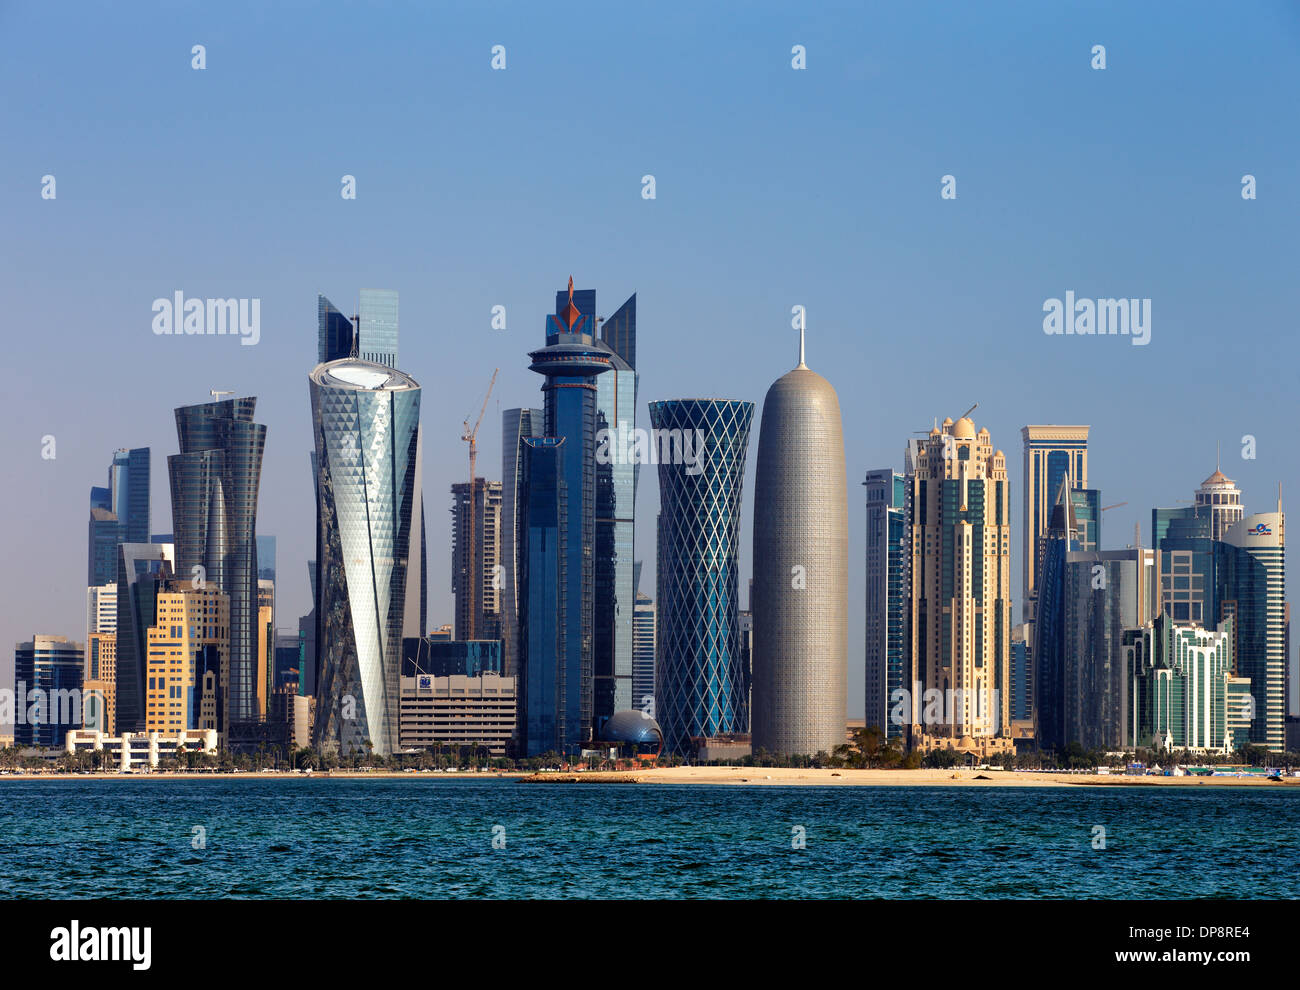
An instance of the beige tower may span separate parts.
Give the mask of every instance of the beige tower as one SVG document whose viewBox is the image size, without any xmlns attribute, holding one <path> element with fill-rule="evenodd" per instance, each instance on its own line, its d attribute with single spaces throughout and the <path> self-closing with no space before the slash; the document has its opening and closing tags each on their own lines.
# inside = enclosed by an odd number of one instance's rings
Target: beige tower
<svg viewBox="0 0 1300 990">
<path fill-rule="evenodd" d="M 751 604 L 753 619 L 752 745 L 775 754 L 827 754 L 844 741 L 846 720 L 847 624 L 847 491 L 841 416 L 836 392 L 827 380 L 805 366 L 802 329 L 799 364 L 771 385 L 763 405 L 756 474 Z"/>
<path fill-rule="evenodd" d="M 993 449 L 987 428 L 977 431 L 969 417 L 955 422 L 948 418 L 922 442 L 911 484 L 911 638 L 913 743 L 921 748 L 946 747 L 989 753 L 1010 748 L 1010 648 L 1011 634 L 1009 487 L 1004 453 Z"/>
</svg>

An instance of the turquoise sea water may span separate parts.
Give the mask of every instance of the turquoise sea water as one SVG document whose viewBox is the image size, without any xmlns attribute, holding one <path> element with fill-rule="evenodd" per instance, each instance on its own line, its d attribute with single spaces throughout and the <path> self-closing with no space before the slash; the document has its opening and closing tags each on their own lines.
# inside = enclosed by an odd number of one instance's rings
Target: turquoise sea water
<svg viewBox="0 0 1300 990">
<path fill-rule="evenodd" d="M 1300 896 L 1300 788 L 911 788 L 557 784 L 527 785 L 508 780 L 71 780 L 0 783 L 0 888 L 1 896 L 51 898 L 742 898 L 918 897 L 923 898 L 1290 898 Z M 1105 828 L 1105 849 L 1094 849 L 1096 826 Z M 799 825 L 807 848 L 791 848 Z"/>
</svg>

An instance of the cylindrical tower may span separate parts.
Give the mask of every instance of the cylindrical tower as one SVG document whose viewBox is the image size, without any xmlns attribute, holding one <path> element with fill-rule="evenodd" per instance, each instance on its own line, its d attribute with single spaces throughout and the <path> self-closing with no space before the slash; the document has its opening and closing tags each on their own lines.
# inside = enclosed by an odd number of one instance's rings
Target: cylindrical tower
<svg viewBox="0 0 1300 990">
<path fill-rule="evenodd" d="M 785 755 L 827 753 L 845 741 L 847 654 L 847 490 L 840 407 L 834 387 L 804 364 L 801 329 L 800 363 L 771 386 L 764 401 L 758 450 L 753 531 L 753 652 L 752 747 Z"/>
<path fill-rule="evenodd" d="M 661 507 L 659 516 L 657 578 L 658 631 L 655 717 L 663 728 L 665 751 L 685 756 L 693 751 L 692 738 L 745 732 L 748 720 L 746 675 L 741 665 L 739 634 L 739 525 L 746 457 L 754 407 L 752 402 L 708 399 L 680 399 L 649 403 L 653 433 L 648 456 L 658 465 Z"/>
</svg>

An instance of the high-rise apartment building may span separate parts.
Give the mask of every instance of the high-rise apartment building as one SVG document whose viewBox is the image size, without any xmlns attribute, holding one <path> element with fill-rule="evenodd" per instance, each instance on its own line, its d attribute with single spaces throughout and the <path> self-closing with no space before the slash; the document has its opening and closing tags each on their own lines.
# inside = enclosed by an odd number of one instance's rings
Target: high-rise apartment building
<svg viewBox="0 0 1300 990">
<path fill-rule="evenodd" d="M 83 677 L 83 728 L 100 731 L 111 736 L 116 732 L 116 634 L 109 632 L 91 632 L 87 639 Z"/>
<path fill-rule="evenodd" d="M 452 591 L 455 598 L 455 636 L 456 640 L 499 639 L 501 628 L 501 600 L 503 596 L 501 560 L 502 483 L 476 478 L 472 486 L 467 482 L 452 483 Z"/>
<path fill-rule="evenodd" d="M 753 585 L 751 607 L 754 618 L 752 748 L 790 755 L 831 752 L 845 740 L 847 689 L 848 508 L 841 412 L 834 387 L 805 364 L 804 331 L 800 328 L 799 363 L 770 386 L 764 400 L 757 457 L 753 525 Z"/>
<path fill-rule="evenodd" d="M 912 479 L 913 495 L 910 522 L 911 583 L 909 620 L 912 681 L 925 693 L 911 692 L 913 742 L 923 747 L 948 746 L 983 752 L 1008 748 L 1010 728 L 1009 666 L 1011 631 L 1009 486 L 1004 453 L 993 448 L 987 428 L 977 431 L 969 417 L 946 419 L 923 440 Z"/>
<path fill-rule="evenodd" d="M 1125 633 L 1123 646 L 1129 698 L 1125 713 L 1125 747 L 1173 751 L 1185 749 L 1226 754 L 1238 749 L 1245 741 L 1250 679 L 1234 675 L 1232 618 L 1227 619 L 1212 630 L 1177 623 L 1162 614 L 1149 623 Z"/>
<path fill-rule="evenodd" d="M 316 592 L 318 674 L 317 685 L 316 747 L 325 751 L 388 754 L 398 749 L 399 681 L 403 636 L 420 636 L 425 623 L 422 488 L 422 449 L 419 419 L 421 390 L 415 379 L 384 365 L 355 359 L 344 359 L 318 365 L 309 376 L 317 466 L 318 550 Z"/>
<path fill-rule="evenodd" d="M 738 620 L 740 608 L 738 559 L 743 480 L 754 406 L 751 402 L 714 399 L 676 399 L 649 403 L 650 421 L 659 438 L 668 437 L 666 458 L 662 446 L 657 452 L 660 499 L 658 523 L 656 684 L 654 716 L 663 730 L 665 751 L 685 756 L 694 755 L 699 739 L 745 732 L 749 719 L 746 679 L 741 663 Z"/>
<path fill-rule="evenodd" d="M 1023 456 L 1024 514 L 1022 538 L 1022 621 L 1033 621 L 1037 557 L 1040 539 L 1045 535 L 1063 478 L 1068 477 L 1068 489 L 1086 489 L 1088 485 L 1088 438 L 1090 427 L 1085 425 L 1029 425 L 1022 428 Z"/>
</svg>

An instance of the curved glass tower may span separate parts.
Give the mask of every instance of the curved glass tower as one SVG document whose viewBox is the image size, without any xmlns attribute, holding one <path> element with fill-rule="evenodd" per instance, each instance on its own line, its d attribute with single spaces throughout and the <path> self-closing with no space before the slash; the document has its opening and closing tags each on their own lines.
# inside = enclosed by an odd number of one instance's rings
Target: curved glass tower
<svg viewBox="0 0 1300 990">
<path fill-rule="evenodd" d="M 786 755 L 828 753 L 845 740 L 847 675 L 847 494 L 841 415 L 836 392 L 827 380 L 805 366 L 801 330 L 800 363 L 770 386 L 765 398 L 757 457 L 753 530 L 753 748 Z"/>
<path fill-rule="evenodd" d="M 318 365 L 309 376 L 318 473 L 318 517 L 317 642 L 319 665 L 316 746 L 323 750 L 388 755 L 398 747 L 398 699 L 403 637 L 420 636 L 420 591 L 422 584 L 420 386 L 406 374 L 373 362 L 347 358 Z"/>
<path fill-rule="evenodd" d="M 258 570 L 256 540 L 256 516 L 261 470 L 267 426 L 253 422 L 257 398 L 243 397 L 177 408 L 175 414 L 181 453 L 168 458 L 177 577 L 213 585 L 229 596 L 230 640 L 227 711 L 234 735 L 238 724 L 257 722 L 262 715 L 258 703 Z"/>
<path fill-rule="evenodd" d="M 682 399 L 649 403 L 650 421 L 657 435 L 647 452 L 658 465 L 661 506 L 658 527 L 657 591 L 658 624 L 656 704 L 654 712 L 664 732 L 665 751 L 680 755 L 694 752 L 693 738 L 746 732 L 748 724 L 747 684 L 740 651 L 737 559 L 743 481 L 754 403 L 734 400 Z"/>
</svg>

